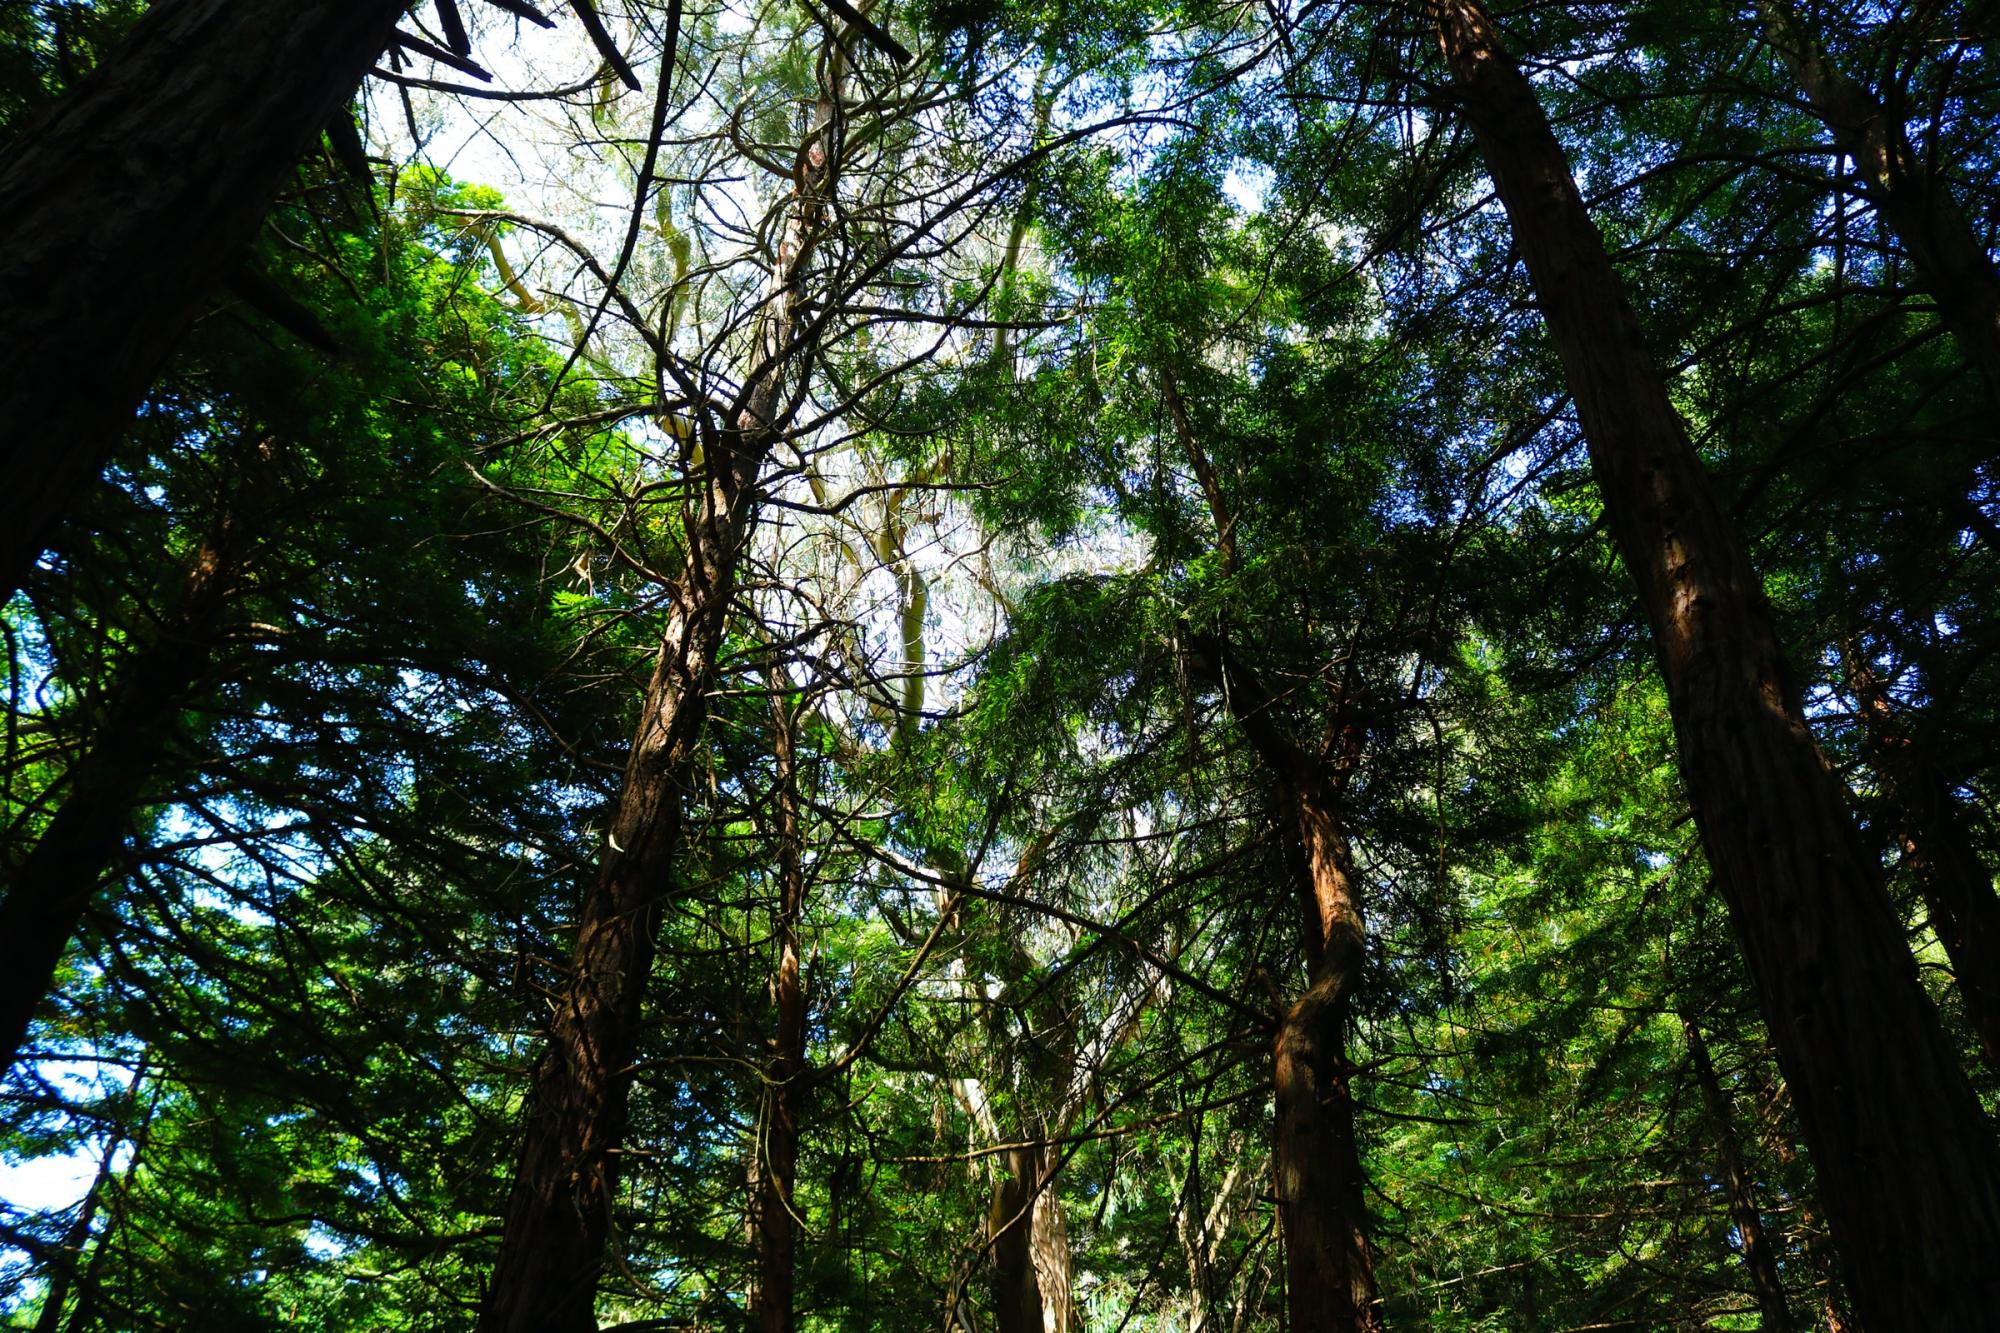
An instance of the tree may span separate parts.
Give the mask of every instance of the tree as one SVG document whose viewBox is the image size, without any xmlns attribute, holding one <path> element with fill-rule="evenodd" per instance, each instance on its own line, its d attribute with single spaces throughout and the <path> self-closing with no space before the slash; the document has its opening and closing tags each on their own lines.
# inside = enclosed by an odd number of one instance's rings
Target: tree
<svg viewBox="0 0 2000 1333">
<path fill-rule="evenodd" d="M 1972 1253 L 2000 1235 L 2000 1152 L 1909 963 L 1876 866 L 1857 837 L 1845 794 L 1816 748 L 1746 555 L 1714 496 L 1534 93 L 1477 4 L 1437 3 L 1431 7 L 1459 106 L 1476 132 L 1497 192 L 1507 210 L 1576 401 L 1609 525 L 1640 590 L 1673 706 L 1683 772 L 1721 893 L 1729 904 L 1812 1148 L 1863 1320 L 1972 1328 L 1993 1297 Z M 1947 1197 L 1963 1210 L 1946 1221 L 1935 1209 Z M 1906 1245 L 1919 1253 L 1922 1270 L 1902 1255 Z"/>
</svg>

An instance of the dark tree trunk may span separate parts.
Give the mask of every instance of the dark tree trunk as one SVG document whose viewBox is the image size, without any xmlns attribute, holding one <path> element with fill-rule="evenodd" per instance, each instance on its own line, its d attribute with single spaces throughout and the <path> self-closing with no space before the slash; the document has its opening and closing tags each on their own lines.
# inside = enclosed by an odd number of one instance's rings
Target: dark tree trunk
<svg viewBox="0 0 2000 1333">
<path fill-rule="evenodd" d="M 1833 65 L 1787 0 L 1757 0 L 1769 40 L 1792 69 L 1814 113 L 1829 130 L 1841 152 L 1854 161 L 1864 195 L 1904 249 L 1971 365 L 1983 378 L 1990 401 L 2000 410 L 2000 273 L 1945 182 L 1910 142 L 1901 117 L 1891 113 L 1874 94 Z"/>
<path fill-rule="evenodd" d="M 1943 775 L 1927 759 L 1916 739 L 1901 726 L 1890 705 L 1885 685 L 1855 644 L 1846 649 L 1848 676 L 1863 726 L 1867 755 L 1897 824 L 1897 839 L 1913 872 L 1932 927 L 1946 951 L 1967 1017 L 1978 1037 L 1988 1067 L 2000 1072 L 2000 894 L 1995 893 L 1993 873 L 1975 849 L 1963 823 L 1963 814 Z"/>
<path fill-rule="evenodd" d="M 98 478 L 119 435 L 199 305 L 233 270 L 292 166 L 355 89 L 388 40 L 407 0 L 159 0 L 96 70 L 24 132 L 0 158 L 0 305 L 8 314 L 0 347 L 0 599 L 13 593 L 82 493 Z"/>
<path fill-rule="evenodd" d="M 1692 1069 L 1715 1139 L 1731 1215 L 1744 1265 L 1749 1273 L 1765 1333 L 1790 1333 L 1793 1324 L 1777 1264 L 1777 1253 L 1763 1225 L 1754 1182 L 1744 1162 L 1728 1097 L 1719 1083 L 1707 1045 L 1691 1013 L 1681 1015 Z"/>
<path fill-rule="evenodd" d="M 258 445 L 239 490 L 184 577 L 174 608 L 152 626 L 140 649 L 123 663 L 88 749 L 65 776 L 66 792 L 32 848 L 5 871 L 6 897 L 0 904 L 0 939 L 6 942 L 7 967 L 0 976 L 0 1070 L 11 1067 L 23 1048 L 35 1009 L 52 988 L 62 957 L 106 871 L 124 843 L 132 812 L 183 735 L 183 710 L 200 682 L 209 674 L 231 594 L 237 585 L 260 520 L 244 508 L 260 504 L 272 457 L 269 445 Z"/>
<path fill-rule="evenodd" d="M 1307 753 L 1279 728 L 1262 682 L 1235 660 L 1227 643 L 1209 638 L 1193 645 L 1205 675 L 1226 682 L 1229 707 L 1256 753 L 1275 778 L 1282 802 L 1296 823 L 1296 868 L 1309 987 L 1284 1013 L 1275 1039 L 1273 1164 L 1286 1261 L 1289 1326 L 1296 1333 L 1379 1333 L 1385 1326 L 1369 1244 L 1369 1227 L 1345 1040 L 1352 1001 L 1361 981 L 1366 935 L 1352 851 L 1339 814 L 1341 794 L 1360 757 L 1361 731 L 1350 724 L 1335 727 L 1340 752 L 1330 760 Z"/>
<path fill-rule="evenodd" d="M 755 1301 L 761 1333 L 790 1333 L 794 1320 L 796 1234 L 794 1194 L 800 1137 L 799 1120 L 806 1087 L 807 1002 L 801 968 L 800 918 L 804 899 L 800 809 L 793 719 L 779 693 L 782 682 L 773 681 L 775 792 L 779 900 L 775 932 L 781 956 L 770 984 L 777 1014 L 759 1127 L 756 1207 L 759 1245 L 759 1279 Z"/>
<path fill-rule="evenodd" d="M 1728 906 L 1797 1108 L 1862 1322 L 1877 1329 L 1971 1330 L 1985 1327 L 2000 1300 L 2000 1149 L 1918 979 L 1877 863 L 1855 829 L 1846 793 L 1813 742 L 1745 548 L 1721 509 L 1532 88 L 1506 51 L 1484 9 L 1472 0 L 1429 0 L 1458 104 L 1474 129 L 1568 378 L 1611 530 L 1648 614 L 1670 701 L 1684 780 L 1717 884 Z"/>
<path fill-rule="evenodd" d="M 612 1214 L 616 1155 L 624 1136 L 645 988 L 654 956 L 660 908 L 670 893 L 682 819 L 681 796 L 695 762 L 740 553 L 755 521 L 757 475 L 783 433 L 779 419 L 786 367 L 795 359 L 802 276 L 811 267 L 841 148 L 833 100 L 838 97 L 839 60 L 833 59 L 834 92 L 822 97 L 804 150 L 757 341 L 755 362 L 722 428 L 704 419 L 705 485 L 687 524 L 687 563 L 675 582 L 662 644 L 649 684 L 598 873 L 584 896 L 569 974 L 529 1090 L 521 1156 L 505 1216 L 501 1251 L 477 1327 L 478 1333 L 575 1333 L 595 1329 L 595 1296 Z"/>
<path fill-rule="evenodd" d="M 660 907 L 671 891 L 684 785 L 696 759 L 712 675 L 734 581 L 738 553 L 750 525 L 755 475 L 772 440 L 768 432 L 732 433 L 726 456 L 714 467 L 700 518 L 691 526 L 688 564 L 676 588 L 597 875 L 583 901 L 568 977 L 531 1085 L 522 1152 L 505 1218 L 501 1253 L 478 1327 L 481 1333 L 568 1333 L 594 1329 L 597 1281 L 611 1222 L 616 1152 L 622 1143 L 641 1021 L 641 1001 L 654 956 Z"/>
<path fill-rule="evenodd" d="M 87 1193 L 78 1206 L 78 1215 L 65 1233 L 57 1255 L 48 1268 L 47 1285 L 32 1333 L 58 1333 L 62 1326 L 62 1314 L 77 1280 L 85 1247 L 89 1242 L 95 1217 L 105 1192 L 112 1180 L 115 1155 L 121 1141 L 115 1138 L 106 1149 Z"/>
</svg>

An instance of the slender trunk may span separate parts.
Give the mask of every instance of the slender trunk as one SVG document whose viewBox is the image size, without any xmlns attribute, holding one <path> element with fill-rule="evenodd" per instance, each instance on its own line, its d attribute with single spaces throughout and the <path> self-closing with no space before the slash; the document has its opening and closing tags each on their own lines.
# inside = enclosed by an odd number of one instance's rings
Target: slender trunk
<svg viewBox="0 0 2000 1333">
<path fill-rule="evenodd" d="M 1681 1014 L 1692 1069 L 1715 1140 L 1740 1253 L 1751 1280 L 1765 1333 L 1790 1333 L 1793 1322 L 1777 1265 L 1777 1253 L 1764 1228 L 1752 1178 L 1745 1165 L 1728 1099 L 1719 1082 L 1707 1045 L 1691 1013 Z"/>
<path fill-rule="evenodd" d="M 2000 1070 L 2000 894 L 1995 893 L 1993 873 L 1974 848 L 1963 824 L 1963 815 L 1945 780 L 1898 721 L 1889 702 L 1887 688 L 1858 645 L 1847 644 L 1844 651 L 1849 686 L 1855 696 L 1865 736 L 1865 752 L 1898 823 L 1897 838 L 1914 875 L 1932 927 L 1944 947 L 1969 1021 L 1978 1037 L 1989 1069 Z"/>
<path fill-rule="evenodd" d="M 9 312 L 0 350 L 0 601 L 12 594 L 84 491 L 98 478 L 119 435 L 200 303 L 233 269 L 291 168 L 381 53 L 408 0 L 158 0 L 100 66 L 17 139 L 0 159 L 0 307 Z"/>
<path fill-rule="evenodd" d="M 681 794 L 695 760 L 740 548 L 750 525 L 754 477 L 770 444 L 769 432 L 735 435 L 711 477 L 683 576 L 677 585 L 597 875 L 582 903 L 569 973 L 532 1080 L 520 1163 L 505 1215 L 502 1247 L 479 1325 L 480 1333 L 562 1333 L 594 1329 L 597 1279 L 612 1218 L 616 1153 L 623 1141 L 644 990 L 654 956 L 660 909 L 671 890 L 682 819 Z"/>
<path fill-rule="evenodd" d="M 10 1068 L 22 1050 L 36 1008 L 52 988 L 59 965 L 106 870 L 118 856 L 133 812 L 184 732 L 181 714 L 189 698 L 210 670 L 229 601 L 260 523 L 245 507 L 258 505 L 274 452 L 269 444 L 260 444 L 213 534 L 203 543 L 185 576 L 174 608 L 153 625 L 141 648 L 125 662 L 87 750 L 65 776 L 66 793 L 31 849 L 5 871 L 7 894 L 0 906 L 0 939 L 6 940 L 8 965 L 0 977 L 0 1070 Z"/>
<path fill-rule="evenodd" d="M 1333 762 L 1307 753 L 1278 729 L 1263 683 L 1234 659 L 1226 643 L 1208 639 L 1193 645 L 1206 673 L 1226 682 L 1229 707 L 1261 761 L 1270 769 L 1296 826 L 1302 933 L 1309 986 L 1282 1016 L 1273 1049 L 1275 1103 L 1273 1156 L 1280 1221 L 1285 1246 L 1289 1321 L 1293 1333 L 1379 1333 L 1385 1326 L 1369 1245 L 1369 1228 L 1345 1041 L 1352 999 L 1360 983 L 1366 936 L 1352 851 L 1338 812 L 1342 791 L 1359 758 L 1361 734 L 1355 726 L 1338 727 L 1340 753 Z"/>
<path fill-rule="evenodd" d="M 810 268 L 840 151 L 833 101 L 838 95 L 839 57 L 831 56 L 836 91 L 822 98 L 800 162 L 756 343 L 758 358 L 729 422 L 719 430 L 704 422 L 705 486 L 687 528 L 688 561 L 674 587 L 669 614 L 596 877 L 584 897 L 569 974 L 529 1089 L 520 1161 L 506 1210 L 501 1248 L 477 1333 L 579 1333 L 595 1329 L 595 1293 L 612 1222 L 616 1154 L 622 1144 L 641 1023 L 642 998 L 653 960 L 661 906 L 670 893 L 682 819 L 681 795 L 695 762 L 740 553 L 756 517 L 756 477 L 780 437 L 784 371 L 793 360 L 803 273 Z"/>
<path fill-rule="evenodd" d="M 1904 249 L 1938 306 L 1941 317 L 1984 382 L 1990 401 L 2000 409 L 2000 272 L 1945 182 L 1910 142 L 1904 124 L 1871 91 L 1835 67 L 1805 26 L 1789 0 L 1757 0 L 1769 40 L 1791 68 L 1815 114 L 1830 131 L 1840 151 L 1855 162 L 1864 195 Z"/>
<path fill-rule="evenodd" d="M 1845 1287 L 1836 1258 L 1830 1251 L 1820 1220 L 1808 1201 L 1796 1200 L 1801 1245 L 1814 1269 L 1825 1333 L 1857 1333 L 1855 1325 L 1844 1313 L 1842 1295 Z M 1799 1158 L 1795 1144 L 1784 1131 L 1779 1111 L 1787 1095 L 1782 1082 L 1774 1085 L 1760 1076 L 1757 1080 L 1757 1104 L 1763 1120 L 1763 1135 L 1765 1146 L 1780 1164 L 1789 1168 L 1797 1165 Z"/>
<path fill-rule="evenodd" d="M 1310 780 L 1293 784 L 1288 794 L 1296 812 L 1309 870 L 1307 905 L 1310 985 L 1285 1014 L 1274 1045 L 1275 1122 L 1274 1154 L 1281 1225 L 1285 1236 L 1290 1326 L 1296 1333 L 1377 1333 L 1385 1327 L 1369 1249 L 1363 1173 L 1357 1140 L 1345 1038 L 1352 998 L 1359 985 L 1365 938 L 1350 851 L 1325 782 Z"/>
<path fill-rule="evenodd" d="M 1983 1327 L 2000 1301 L 2000 1150 L 1919 980 L 1876 862 L 1855 830 L 1845 791 L 1812 740 L 1746 550 L 1721 509 L 1532 88 L 1476 0 L 1429 0 L 1459 105 L 1471 123 L 1512 226 L 1576 404 L 1609 525 L 1648 613 L 1678 735 L 1681 770 L 1715 878 L 1728 907 L 1798 1110 L 1862 1321 L 1880 1329 L 1970 1330 Z"/>
<path fill-rule="evenodd" d="M 779 900 L 775 926 L 780 958 L 771 982 L 777 1017 L 759 1121 L 756 1205 L 759 1246 L 759 1279 L 756 1298 L 758 1326 L 765 1333 L 789 1333 L 793 1325 L 796 1237 L 794 1206 L 800 1111 L 806 1089 L 807 1004 L 801 968 L 800 920 L 804 896 L 800 812 L 793 719 L 773 683 L 776 831 Z"/>
</svg>

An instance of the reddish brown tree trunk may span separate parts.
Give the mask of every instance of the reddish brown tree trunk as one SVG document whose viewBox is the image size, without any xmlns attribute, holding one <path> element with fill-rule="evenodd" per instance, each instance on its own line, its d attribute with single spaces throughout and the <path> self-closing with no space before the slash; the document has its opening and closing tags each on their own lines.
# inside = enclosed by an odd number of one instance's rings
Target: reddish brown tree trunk
<svg viewBox="0 0 2000 1333">
<path fill-rule="evenodd" d="M 1340 752 L 1332 761 L 1309 754 L 1282 732 L 1271 714 L 1271 700 L 1259 680 L 1234 659 L 1227 643 L 1207 639 L 1194 644 L 1205 673 L 1224 682 L 1231 711 L 1260 759 L 1275 777 L 1283 803 L 1296 823 L 1302 935 L 1309 987 L 1284 1013 L 1275 1039 L 1273 1163 L 1286 1262 L 1289 1324 L 1294 1333 L 1379 1333 L 1385 1326 L 1370 1252 L 1368 1219 L 1345 1040 L 1352 999 L 1360 983 L 1366 936 L 1352 851 L 1339 814 L 1341 794 L 1359 758 L 1361 735 L 1355 726 L 1338 727 Z"/>
<path fill-rule="evenodd" d="M 572 1333 L 594 1329 L 597 1280 L 612 1219 L 616 1152 L 622 1143 L 641 1021 L 641 1002 L 653 960 L 660 907 L 671 891 L 682 816 L 682 791 L 696 756 L 740 548 L 750 525 L 755 474 L 770 446 L 770 433 L 733 434 L 712 471 L 701 514 L 690 526 L 690 557 L 674 596 L 597 875 L 582 903 L 570 969 L 530 1090 L 522 1153 L 505 1218 L 501 1253 L 478 1327 L 481 1333 Z"/>
<path fill-rule="evenodd" d="M 807 1003 L 801 968 L 800 920 L 804 896 L 800 811 L 793 719 L 778 692 L 783 682 L 773 681 L 776 842 L 779 899 L 775 925 L 780 956 L 771 984 L 777 1019 L 759 1123 L 756 1215 L 758 1220 L 759 1276 L 756 1298 L 758 1326 L 765 1333 L 788 1333 L 794 1324 L 796 1232 L 794 1195 L 800 1137 L 799 1117 L 806 1086 Z"/>
<path fill-rule="evenodd" d="M 803 275 L 811 266 L 841 149 L 834 107 L 840 75 L 838 57 L 829 60 L 836 88 L 820 101 L 812 133 L 803 149 L 758 334 L 754 364 L 724 427 L 703 418 L 703 489 L 686 527 L 687 560 L 673 588 L 668 618 L 597 875 L 582 904 L 570 971 L 531 1084 L 520 1157 L 493 1281 L 477 1324 L 478 1333 L 574 1333 L 595 1328 L 595 1294 L 612 1216 L 616 1153 L 624 1138 L 644 991 L 653 961 L 660 908 L 670 892 L 682 818 L 681 795 L 695 760 L 740 553 L 755 520 L 757 474 L 783 433 L 780 417 L 786 367 L 794 361 Z"/>
<path fill-rule="evenodd" d="M 1691 1014 L 1681 1014 L 1693 1072 L 1716 1142 L 1723 1180 L 1743 1262 L 1751 1278 L 1765 1333 L 1790 1333 L 1792 1321 L 1777 1263 L 1777 1252 L 1764 1227 L 1753 1180 L 1743 1159 L 1728 1098 L 1720 1084 L 1704 1038 Z"/>
<path fill-rule="evenodd" d="M 1769 40 L 1792 69 L 1816 116 L 1828 128 L 1841 152 L 1855 162 L 1864 195 L 1904 249 L 1938 306 L 1940 316 L 1984 381 L 1990 401 L 2000 409 L 2000 273 L 1946 184 L 1909 141 L 1902 119 L 1889 111 L 1868 89 L 1835 67 L 1787 0 L 1757 0 Z"/>
<path fill-rule="evenodd" d="M 1525 261 L 1583 427 L 1607 521 L 1648 614 L 1670 701 L 1685 784 L 1718 887 L 1727 903 L 1797 1108 L 1860 1317 L 1872 1328 L 1950 1331 L 1985 1328 L 2000 1298 L 2000 1149 L 1920 984 L 1876 862 L 1855 830 L 1845 791 L 1814 744 L 1769 618 L 1761 586 L 1695 452 L 1532 87 L 1508 55 L 1484 9 L 1472 0 L 1429 0 L 1457 101 L 1474 130 Z"/>
<path fill-rule="evenodd" d="M 115 442 L 200 303 L 233 269 L 291 168 L 356 87 L 387 42 L 407 0 L 158 0 L 99 68 L 26 130 L 0 158 L 0 308 L 7 311 L 0 354 L 0 601 L 16 589 L 78 498 L 99 477 Z"/>
</svg>

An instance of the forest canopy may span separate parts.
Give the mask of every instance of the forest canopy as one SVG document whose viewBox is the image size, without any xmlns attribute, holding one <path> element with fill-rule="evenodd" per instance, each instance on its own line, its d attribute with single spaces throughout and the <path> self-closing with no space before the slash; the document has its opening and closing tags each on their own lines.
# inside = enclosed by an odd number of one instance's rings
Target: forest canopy
<svg viewBox="0 0 2000 1333">
<path fill-rule="evenodd" d="M 1977 0 L 1546 3 L 1542 0 L 20 0 L 0 7 L 0 689 L 0 1327 L 49 1333 L 235 1329 L 1044 1333 L 1573 1333 L 1611 1329 L 1981 1333 L 2000 1307 L 2000 16 Z"/>
</svg>

